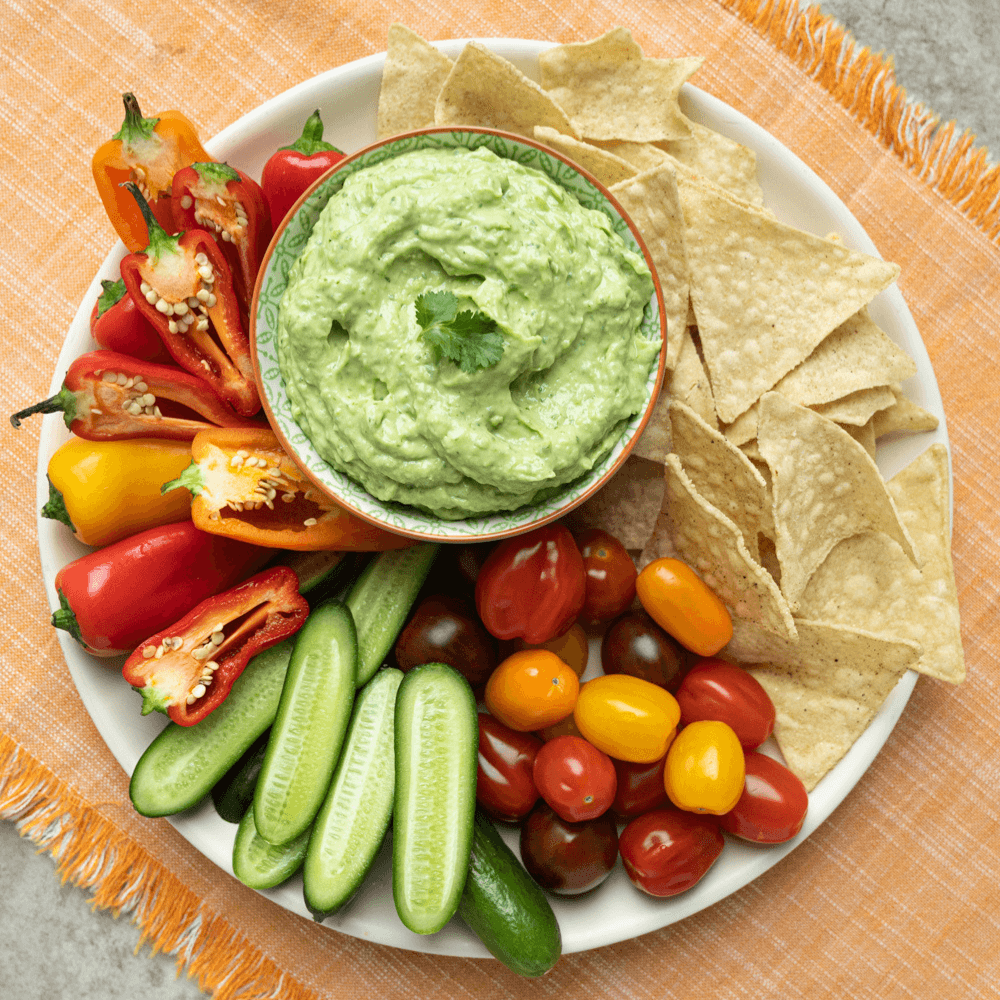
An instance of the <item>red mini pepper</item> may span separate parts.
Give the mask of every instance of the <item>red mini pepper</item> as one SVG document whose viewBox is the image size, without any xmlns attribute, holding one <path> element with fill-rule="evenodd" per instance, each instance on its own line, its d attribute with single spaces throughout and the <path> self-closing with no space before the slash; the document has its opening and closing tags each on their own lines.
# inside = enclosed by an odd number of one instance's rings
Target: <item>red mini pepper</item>
<svg viewBox="0 0 1000 1000">
<path fill-rule="evenodd" d="M 117 281 L 101 280 L 102 292 L 95 303 L 90 320 L 91 334 L 102 348 L 129 355 L 135 358 L 169 364 L 171 359 L 155 330 L 138 310 L 133 299 L 127 292 L 124 281 L 120 277 Z"/>
<path fill-rule="evenodd" d="M 300 137 L 293 144 L 279 148 L 265 164 L 261 177 L 261 185 L 270 210 L 270 216 L 273 226 L 277 228 L 299 198 L 314 182 L 346 155 L 330 143 L 323 140 L 323 125 L 318 108 L 307 120 Z"/>
<path fill-rule="evenodd" d="M 132 651 L 143 640 L 181 618 L 204 599 L 230 587 L 262 567 L 274 552 L 198 530 L 189 520 L 146 530 L 79 558 L 60 569 L 54 581 L 61 607 L 52 614 L 52 625 L 68 632 L 90 652 L 103 658 Z"/>
<path fill-rule="evenodd" d="M 298 592 L 298 579 L 294 571 L 283 565 L 264 571 L 225 592 L 205 600 L 173 625 L 156 633 L 132 653 L 123 666 L 124 679 L 143 695 L 142 715 L 155 710 L 165 712 L 176 723 L 185 727 L 196 724 L 222 703 L 251 657 L 299 631 L 309 614 L 309 603 Z"/>
<path fill-rule="evenodd" d="M 173 366 L 155 364 L 111 351 L 95 351 L 81 356 L 72 362 L 59 393 L 11 416 L 11 422 L 16 429 L 24 417 L 37 413 L 62 412 L 67 428 L 79 437 L 89 440 L 121 440 L 141 437 L 192 440 L 199 431 L 219 426 L 250 428 L 260 426 L 237 415 L 201 380 Z"/>
<path fill-rule="evenodd" d="M 480 571 L 476 585 L 476 605 L 481 619 L 489 632 L 500 639 L 522 638 L 530 644 L 543 643 L 567 631 L 576 619 L 583 606 L 586 582 L 583 560 L 569 529 L 557 523 L 538 528 L 523 535 L 503 541 L 491 554 Z"/>
<path fill-rule="evenodd" d="M 253 374 L 248 338 L 241 324 L 239 305 L 227 259 L 209 233 L 196 229 L 177 236 L 168 235 L 153 217 L 147 203 L 134 184 L 127 184 L 149 225 L 150 242 L 144 251 L 126 256 L 121 264 L 121 274 L 128 290 L 141 312 L 152 324 L 175 361 L 192 374 L 203 379 L 242 416 L 251 416 L 259 410 L 260 402 Z"/>
<path fill-rule="evenodd" d="M 195 163 L 178 171 L 174 176 L 172 186 L 172 209 L 175 226 L 181 231 L 197 228 L 207 230 L 214 234 L 229 262 L 234 275 L 237 293 L 245 310 L 249 311 L 257 275 L 273 232 L 269 210 L 261 187 L 246 174 L 224 163 L 212 161 Z"/>
</svg>

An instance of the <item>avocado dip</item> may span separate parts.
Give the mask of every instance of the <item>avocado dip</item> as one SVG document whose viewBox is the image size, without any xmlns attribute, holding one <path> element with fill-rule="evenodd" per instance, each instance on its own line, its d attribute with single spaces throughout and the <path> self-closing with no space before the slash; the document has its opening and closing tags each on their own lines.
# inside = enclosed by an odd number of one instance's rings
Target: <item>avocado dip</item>
<svg viewBox="0 0 1000 1000">
<path fill-rule="evenodd" d="M 295 419 L 325 460 L 379 499 L 413 505 L 447 520 L 510 510 L 539 499 L 588 472 L 617 442 L 629 417 L 644 407 L 648 376 L 662 345 L 644 338 L 639 326 L 654 287 L 643 257 L 627 247 L 601 212 L 583 208 L 573 195 L 539 171 L 499 157 L 486 149 L 416 149 L 355 172 L 329 200 L 293 268 L 279 310 L 277 354 Z M 419 296 L 449 291 L 461 310 L 485 314 L 503 341 L 500 358 L 471 372 L 434 350 L 417 318 Z"/>
</svg>

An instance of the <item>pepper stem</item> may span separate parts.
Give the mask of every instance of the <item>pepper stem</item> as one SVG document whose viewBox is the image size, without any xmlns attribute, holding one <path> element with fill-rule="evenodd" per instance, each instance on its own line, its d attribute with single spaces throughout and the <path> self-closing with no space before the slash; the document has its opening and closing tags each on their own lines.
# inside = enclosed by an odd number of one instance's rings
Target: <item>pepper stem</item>
<svg viewBox="0 0 1000 1000">
<path fill-rule="evenodd" d="M 123 94 L 125 116 L 121 128 L 112 138 L 120 141 L 126 146 L 131 145 L 138 141 L 147 140 L 152 136 L 159 119 L 143 117 L 134 94 L 127 92 Z"/>
<path fill-rule="evenodd" d="M 143 216 L 149 237 L 149 243 L 143 252 L 148 256 L 158 259 L 165 254 L 177 252 L 179 237 L 169 236 L 156 219 L 148 203 L 135 184 L 131 181 L 125 181 L 121 186 L 125 187 L 134 197 Z"/>
<path fill-rule="evenodd" d="M 98 317 L 102 316 L 122 299 L 126 293 L 126 287 L 123 279 L 119 278 L 116 282 L 109 279 L 101 279 L 102 291 L 97 301 Z"/>
<path fill-rule="evenodd" d="M 71 520 L 67 511 L 62 493 L 56 488 L 49 478 L 49 500 L 40 511 L 43 517 L 54 519 L 66 525 L 75 535 L 76 529 Z"/>
<path fill-rule="evenodd" d="M 175 489 L 182 488 L 188 489 L 194 497 L 201 495 L 205 485 L 204 475 L 197 461 L 193 461 L 177 478 L 162 485 L 160 491 L 162 495 Z"/>
<path fill-rule="evenodd" d="M 51 623 L 55 628 L 66 630 L 79 643 L 84 644 L 81 630 L 76 616 L 63 591 L 60 588 L 57 592 L 61 606 L 51 615 Z"/>
<path fill-rule="evenodd" d="M 342 153 L 342 151 L 330 143 L 323 140 L 324 128 L 318 108 L 309 117 L 306 122 L 301 135 L 295 143 L 279 148 L 296 151 L 305 156 L 310 156 L 320 152 L 331 151 Z"/>
<path fill-rule="evenodd" d="M 67 429 L 71 426 L 77 415 L 77 400 L 76 393 L 68 389 L 64 384 L 58 393 L 10 416 L 11 425 L 16 429 L 20 428 L 21 422 L 24 418 L 37 413 L 47 414 L 62 411 Z"/>
</svg>

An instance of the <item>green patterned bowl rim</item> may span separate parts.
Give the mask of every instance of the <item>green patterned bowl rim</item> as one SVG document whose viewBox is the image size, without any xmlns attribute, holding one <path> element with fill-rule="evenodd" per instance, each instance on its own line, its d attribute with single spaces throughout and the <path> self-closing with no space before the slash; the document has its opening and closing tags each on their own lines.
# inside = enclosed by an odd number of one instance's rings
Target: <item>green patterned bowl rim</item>
<svg viewBox="0 0 1000 1000">
<path fill-rule="evenodd" d="M 648 422 L 664 378 L 666 330 L 662 291 L 651 256 L 638 230 L 612 194 L 593 175 L 553 150 L 521 136 L 497 130 L 455 126 L 423 129 L 381 140 L 345 158 L 319 179 L 303 194 L 276 230 L 263 261 L 250 312 L 250 341 L 254 370 L 267 420 L 287 452 L 304 474 L 320 491 L 362 519 L 402 535 L 425 541 L 454 542 L 490 541 L 519 534 L 559 518 L 597 492 L 625 461 Z M 324 461 L 291 414 L 291 407 L 278 363 L 276 336 L 279 303 L 287 285 L 290 268 L 304 248 L 320 212 L 349 175 L 412 150 L 427 148 L 478 148 L 484 146 L 499 156 L 539 169 L 574 194 L 583 206 L 601 211 L 628 246 L 642 254 L 653 277 L 654 290 L 641 324 L 648 339 L 661 338 L 659 362 L 648 378 L 646 406 L 629 420 L 620 439 L 587 475 L 568 484 L 544 500 L 515 510 L 457 520 L 444 520 L 417 508 L 376 499 L 359 484 Z"/>
</svg>

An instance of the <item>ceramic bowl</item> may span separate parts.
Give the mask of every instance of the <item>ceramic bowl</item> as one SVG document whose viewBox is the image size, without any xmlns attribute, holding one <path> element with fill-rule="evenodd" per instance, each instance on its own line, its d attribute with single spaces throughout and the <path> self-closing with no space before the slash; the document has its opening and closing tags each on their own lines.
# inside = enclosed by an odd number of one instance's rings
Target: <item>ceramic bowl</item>
<svg viewBox="0 0 1000 1000">
<path fill-rule="evenodd" d="M 301 253 L 323 208 L 351 174 L 412 150 L 425 148 L 486 147 L 497 155 L 540 170 L 574 194 L 583 206 L 603 212 L 626 244 L 643 255 L 654 278 L 655 288 L 641 322 L 646 339 L 666 341 L 662 295 L 654 267 L 642 238 L 612 194 L 590 174 L 551 149 L 526 138 L 499 131 L 458 127 L 417 130 L 377 142 L 344 159 L 310 188 L 278 227 L 262 266 L 251 313 L 250 338 L 261 397 L 268 420 L 290 456 L 319 490 L 363 519 L 397 533 L 425 541 L 460 542 L 487 541 L 515 535 L 557 519 L 598 491 L 624 462 L 650 417 L 664 376 L 665 349 L 661 347 L 658 365 L 649 373 L 645 405 L 629 421 L 620 439 L 587 475 L 567 485 L 543 501 L 513 510 L 455 520 L 444 519 L 417 508 L 374 498 L 364 487 L 323 460 L 293 416 L 277 354 L 277 329 L 279 305 L 292 264 Z"/>
</svg>

